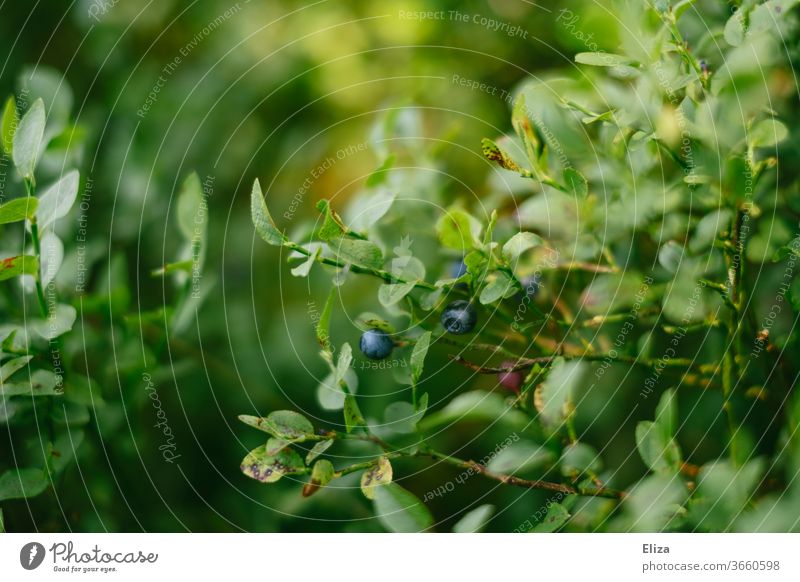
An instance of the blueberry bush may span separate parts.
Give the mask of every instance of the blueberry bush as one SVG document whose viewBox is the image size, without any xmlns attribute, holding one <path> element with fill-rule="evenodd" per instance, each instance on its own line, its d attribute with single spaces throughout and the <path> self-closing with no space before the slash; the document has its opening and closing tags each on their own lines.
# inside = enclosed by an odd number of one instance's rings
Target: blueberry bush
<svg viewBox="0 0 800 582">
<path fill-rule="evenodd" d="M 800 11 L 797 0 L 647 0 L 298 2 L 294 1 L 0 2 L 0 36 L 7 41 L 0 76 L 0 530 L 48 532 L 154 531 L 397 532 L 795 531 L 800 530 L 798 348 L 800 221 L 797 69 Z"/>
<path fill-rule="evenodd" d="M 328 371 L 319 382 L 293 383 L 295 392 L 316 391 L 319 410 L 252 410 L 239 420 L 268 436 L 240 462 L 243 474 L 264 484 L 291 479 L 306 497 L 331 496 L 354 510 L 349 519 L 367 518 L 353 496 L 366 497 L 383 529 L 391 531 L 479 531 L 524 495 L 536 495 L 533 510 L 514 514 L 517 531 L 795 531 L 800 529 L 800 397 L 796 392 L 800 282 L 795 265 L 800 255 L 797 118 L 798 1 L 794 0 L 711 2 L 658 0 L 619 3 L 620 36 L 617 51 L 591 50 L 574 54 L 574 70 L 532 77 L 514 90 L 509 132 L 462 146 L 480 150 L 489 175 L 489 193 L 479 197 L 447 171 L 439 141 L 423 137 L 424 115 L 412 106 L 388 108 L 368 136 L 380 158 L 356 195 L 318 200 L 318 220 L 282 225 L 289 218 L 270 214 L 271 200 L 281 198 L 256 179 L 251 191 L 251 214 L 256 233 L 290 265 L 292 277 L 309 279 L 309 289 L 329 292 L 324 307 L 314 318 L 319 354 Z M 459 488 L 476 490 L 473 501 L 454 512 L 446 498 Z M 452 479 L 436 483 L 425 476 L 431 467 L 447 467 Z M 332 320 L 348 321 L 351 341 L 334 336 Z M 350 305 L 373 307 L 355 316 Z"/>
<path fill-rule="evenodd" d="M 167 348 L 158 324 L 165 324 L 173 334 L 183 333 L 202 294 L 193 292 L 191 275 L 202 271 L 205 248 L 206 215 L 200 179 L 193 173 L 185 181 L 177 197 L 176 228 L 185 238 L 178 258 L 152 273 L 155 277 L 175 273 L 175 303 L 152 311 L 133 308 L 124 253 L 105 254 L 101 241 L 87 237 L 94 184 L 72 167 L 83 161 L 87 130 L 69 119 L 73 93 L 56 72 L 43 70 L 21 74 L 19 95 L 9 97 L 3 107 L 2 128 L 3 168 L 10 162 L 14 169 L 4 186 L 20 195 L 6 198 L 0 206 L 2 246 L 5 256 L 0 263 L 3 319 L 0 325 L 0 417 L 12 445 L 3 451 L 3 465 L 0 469 L 0 503 L 22 499 L 40 527 L 51 528 L 67 517 L 61 499 L 76 483 L 75 470 L 65 475 L 80 454 L 84 469 L 100 474 L 105 454 L 119 455 L 126 446 L 116 435 L 125 418 L 122 398 L 110 388 L 114 385 L 135 402 L 158 401 L 156 392 L 141 394 L 141 382 L 166 373 L 158 364 Z M 160 450 L 166 462 L 174 460 L 174 439 L 168 426 L 163 422 L 160 404 L 153 417 L 165 440 Z M 110 490 L 113 474 L 92 477 L 95 494 L 101 497 Z M 149 341 L 142 356 L 140 334 L 146 334 Z M 0 509 L 0 532 L 4 520 Z"/>
</svg>

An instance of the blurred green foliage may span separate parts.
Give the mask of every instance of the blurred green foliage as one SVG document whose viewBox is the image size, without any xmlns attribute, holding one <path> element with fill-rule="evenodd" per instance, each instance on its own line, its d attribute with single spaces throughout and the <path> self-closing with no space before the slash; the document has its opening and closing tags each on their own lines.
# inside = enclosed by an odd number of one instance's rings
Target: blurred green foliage
<svg viewBox="0 0 800 582">
<path fill-rule="evenodd" d="M 250 189 L 258 176 L 275 220 L 293 240 L 306 240 L 318 219 L 316 201 L 326 199 L 356 222 L 365 190 L 387 188 L 398 198 L 379 243 L 400 259 L 405 235 L 433 280 L 447 278 L 458 248 L 441 249 L 434 227 L 444 206 L 465 204 L 485 227 L 494 208 L 502 216 L 494 240 L 507 241 L 522 226 L 550 240 L 563 259 L 592 263 L 607 250 L 627 273 L 613 282 L 585 274 L 549 278 L 545 301 L 556 292 L 573 311 L 583 306 L 591 317 L 631 309 L 641 280 L 628 275 L 658 268 L 660 291 L 675 281 L 663 310 L 668 324 L 679 325 L 697 277 L 725 274 L 724 260 L 709 249 L 730 217 L 716 212 L 719 176 L 741 176 L 741 167 L 725 166 L 730 150 L 743 150 L 745 123 L 777 117 L 796 138 L 796 2 L 780 1 L 782 46 L 768 33 L 749 40 L 730 23 L 731 3 L 715 0 L 688 2 L 679 23 L 691 54 L 670 49 L 665 77 L 651 67 L 631 82 L 634 61 L 650 64 L 668 44 L 657 11 L 640 2 L 577 0 L 548 5 L 513 0 L 346 3 L 85 0 L 69 6 L 49 0 L 34 7 L 18 2 L 0 8 L 0 31 L 11 47 L 0 76 L 2 95 L 45 99 L 52 140 L 40 165 L 42 186 L 74 166 L 80 168 L 83 206 L 59 227 L 67 252 L 55 284 L 79 312 L 74 330 L 61 343 L 73 376 L 91 376 L 103 402 L 82 425 L 77 463 L 60 466 L 56 484 L 34 498 L 2 503 L 4 522 L 9 531 L 381 531 L 389 525 L 374 519 L 373 505 L 386 510 L 409 501 L 396 489 L 377 489 L 375 501 L 361 495 L 356 472 L 305 499 L 291 475 L 267 487 L 242 476 L 236 462 L 264 442 L 263 435 L 236 421 L 237 415 L 296 408 L 321 427 L 344 427 L 337 406 L 321 406 L 317 386 L 330 374 L 314 335 L 330 289 L 330 274 L 314 268 L 307 279 L 290 276 L 283 255 L 259 241 L 250 222 Z M 592 473 L 621 489 L 633 487 L 627 512 L 612 516 L 613 501 L 570 497 L 568 519 L 548 492 L 501 486 L 477 476 L 443 495 L 427 495 L 461 476 L 460 469 L 413 459 L 392 460 L 394 479 L 424 501 L 441 531 L 473 529 L 489 518 L 485 503 L 499 508 L 487 527 L 493 531 L 523 530 L 525 521 L 555 530 L 694 528 L 719 531 L 760 486 L 760 502 L 735 528 L 788 530 L 786 489 L 798 447 L 788 427 L 797 426 L 797 398 L 789 398 L 797 365 L 781 358 L 782 374 L 738 386 L 737 416 L 749 420 L 741 438 L 747 455 L 723 461 L 730 445 L 720 390 L 681 387 L 679 400 L 648 398 L 632 409 L 647 375 L 624 365 L 612 365 L 574 411 L 574 429 L 595 449 L 559 445 L 538 460 L 530 447 L 545 437 L 520 410 L 511 409 L 494 376 L 478 376 L 449 360 L 446 345 L 432 347 L 421 384 L 431 400 L 425 430 L 450 425 L 436 445 L 463 458 L 483 459 L 513 435 L 525 439 L 491 459 L 497 471 L 521 470 L 536 479 L 556 461 L 564 480 Z M 761 220 L 754 220 L 746 255 L 755 320 L 767 318 L 786 266 L 771 258 L 797 234 L 797 141 L 781 139 L 779 172 L 771 171 L 757 201 Z M 514 97 L 521 93 L 540 120 L 539 138 L 549 143 L 549 164 L 566 193 L 493 166 L 481 154 L 481 139 L 487 137 L 525 168 L 528 151 L 509 123 Z M 37 404 L 5 420 L 0 468 L 46 466 L 48 439 L 39 437 Z M 336 302 L 329 329 L 332 346 L 358 345 L 357 315 L 382 309 L 377 299 L 380 282 L 350 277 Z M 719 106 L 691 111 L 698 169 L 686 183 L 665 151 L 680 151 L 682 136 L 671 92 L 713 92 Z M 365 419 L 382 418 L 386 405 L 398 399 L 398 369 L 374 369 L 358 358 L 354 369 Z M 662 474 L 676 459 L 659 456 L 652 434 L 680 445 L 703 499 L 723 498 L 730 506 L 684 509 L 686 490 Z M 713 327 L 681 345 L 681 356 L 721 362 L 725 331 Z M 795 351 L 795 312 L 788 309 L 770 325 L 770 346 Z M 0 310 L 16 323 L 36 309 L 30 294 L 14 289 L 0 298 Z M 372 443 L 349 442 L 331 458 L 335 465 L 376 454 Z M 759 162 L 765 161 L 777 128 L 765 126 L 748 137 Z M 665 340 L 637 334 L 624 349 L 660 354 Z M 696 320 L 704 321 L 721 307 L 720 293 L 705 288 Z M 5 160 L 1 196 L 14 199 L 25 192 Z M 2 256 L 20 255 L 21 231 L 3 227 Z M 621 140 L 602 113 L 617 110 L 625 126 L 639 128 Z M 591 123 L 563 114 L 564 101 L 581 103 Z M 611 53 L 627 55 L 608 72 L 592 66 Z M 617 329 L 582 337 L 609 348 Z M 666 370 L 657 393 L 683 380 Z M 602 361 L 578 369 L 584 380 L 596 375 Z M 657 135 L 667 150 L 651 147 L 642 136 Z M 575 205 L 589 183 L 593 199 Z M 675 405 L 680 427 L 665 421 Z M 85 289 L 81 287 L 79 264 L 87 266 Z M 664 505 L 683 521 L 665 520 Z M 473 407 L 472 392 L 489 395 Z M 724 483 L 740 482 L 731 498 Z M 564 158 L 582 171 L 569 174 Z"/>
</svg>

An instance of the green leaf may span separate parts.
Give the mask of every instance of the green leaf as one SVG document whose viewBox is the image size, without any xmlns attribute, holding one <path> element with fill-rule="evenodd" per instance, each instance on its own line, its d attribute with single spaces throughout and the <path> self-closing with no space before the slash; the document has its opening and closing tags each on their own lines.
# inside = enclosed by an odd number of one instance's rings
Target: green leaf
<svg viewBox="0 0 800 582">
<path fill-rule="evenodd" d="M 444 246 L 462 251 L 478 247 L 478 241 L 480 238 L 480 223 L 467 212 L 457 207 L 452 207 L 445 214 L 441 216 L 437 222 L 436 229 L 440 241 Z"/>
<path fill-rule="evenodd" d="M 578 388 L 583 388 L 587 367 L 585 363 L 580 361 L 566 361 L 562 358 L 558 358 L 553 364 L 545 382 L 541 387 L 537 401 L 537 408 L 544 421 L 551 425 L 560 424 L 566 417 L 566 409 L 568 402 L 573 401 L 573 395 Z"/>
<path fill-rule="evenodd" d="M 14 345 L 14 341 L 19 330 L 20 329 L 12 329 L 6 336 L 3 340 L 0 346 L 0 351 L 7 353 L 15 353 L 16 349 Z"/>
<path fill-rule="evenodd" d="M 64 334 L 72 330 L 77 317 L 77 311 L 73 306 L 65 304 L 58 304 L 54 310 L 44 319 L 34 320 L 30 327 L 42 337 L 47 340 L 51 340 Z"/>
<path fill-rule="evenodd" d="M 635 433 L 637 448 L 642 458 L 649 468 L 655 472 L 677 471 L 680 467 L 681 460 L 680 451 L 674 440 L 665 438 L 661 428 L 653 422 L 643 421 L 637 424 Z"/>
<path fill-rule="evenodd" d="M 382 253 L 379 247 L 370 241 L 342 237 L 328 241 L 328 245 L 340 261 L 375 270 L 381 269 L 384 261 Z"/>
<path fill-rule="evenodd" d="M 328 200 L 319 200 L 315 207 L 324 215 L 323 223 L 318 232 L 319 239 L 326 242 L 339 238 L 346 234 L 348 230 L 344 224 L 340 216 L 332 209 Z"/>
<path fill-rule="evenodd" d="M 427 411 L 429 402 L 429 397 L 428 393 L 423 393 L 421 397 L 418 400 L 416 408 L 416 411 L 422 413 L 423 417 Z"/>
<path fill-rule="evenodd" d="M 72 207 L 76 199 L 79 188 L 79 173 L 76 169 L 66 174 L 56 182 L 47 188 L 45 192 L 39 197 L 39 202 L 36 214 L 39 229 L 43 230 L 53 223 L 67 214 Z"/>
<path fill-rule="evenodd" d="M 348 223 L 350 227 L 362 231 L 366 231 L 386 215 L 394 203 L 396 194 L 382 189 L 374 193 L 366 193 L 356 200 L 348 209 L 348 213 L 351 217 Z"/>
<path fill-rule="evenodd" d="M 378 299 L 382 306 L 389 307 L 395 305 L 410 293 L 415 288 L 416 284 L 414 281 L 406 283 L 384 284 L 378 289 Z"/>
<path fill-rule="evenodd" d="M 472 510 L 464 515 L 453 527 L 453 533 L 476 533 L 481 532 L 494 513 L 495 507 L 490 504 L 484 504 Z"/>
<path fill-rule="evenodd" d="M 674 5 L 673 10 L 674 15 L 676 20 L 680 18 L 686 10 L 688 10 L 695 2 L 695 0 L 680 0 Z"/>
<path fill-rule="evenodd" d="M 22 118 L 13 137 L 13 161 L 21 176 L 26 179 L 32 179 L 42 145 L 46 120 L 44 101 L 40 97 L 32 105 Z"/>
<path fill-rule="evenodd" d="M 487 466 L 490 470 L 501 473 L 514 474 L 545 466 L 553 461 L 553 454 L 545 447 L 533 441 L 527 440 L 518 440 L 518 441 L 495 451 Z"/>
<path fill-rule="evenodd" d="M 333 305 L 337 292 L 335 287 L 330 291 L 322 312 L 316 326 L 316 335 L 319 345 L 329 353 L 331 349 L 329 328 Z"/>
<path fill-rule="evenodd" d="M 564 448 L 559 462 L 562 475 L 572 478 L 574 480 L 579 478 L 586 473 L 597 473 L 603 469 L 603 461 L 599 454 L 595 448 L 587 444 L 579 442 L 575 442 L 568 445 Z"/>
<path fill-rule="evenodd" d="M 239 415 L 239 420 L 250 426 L 267 433 L 276 438 L 286 440 L 292 442 L 302 442 L 308 438 L 314 436 L 314 429 L 312 423 L 304 416 L 294 411 L 286 410 L 271 412 L 266 418 L 244 415 Z"/>
<path fill-rule="evenodd" d="M 64 393 L 67 400 L 93 408 L 101 406 L 104 404 L 100 387 L 93 379 L 71 372 L 66 382 Z"/>
<path fill-rule="evenodd" d="M 375 465 L 366 470 L 362 475 L 360 482 L 361 490 L 365 497 L 371 500 L 375 498 L 374 493 L 375 488 L 381 486 L 386 485 L 392 482 L 393 474 L 393 470 L 389 460 L 385 457 L 380 457 Z"/>
<path fill-rule="evenodd" d="M 691 508 L 690 518 L 696 525 L 710 531 L 725 531 L 731 528 L 734 521 L 745 512 L 752 502 L 758 486 L 764 474 L 765 466 L 764 459 L 756 457 L 738 468 L 726 459 L 708 463 L 700 469 L 697 479 L 696 501 Z"/>
<path fill-rule="evenodd" d="M 245 475 L 263 483 L 272 483 L 277 481 L 285 475 L 304 473 L 306 471 L 304 463 L 298 453 L 291 449 L 285 449 L 273 456 L 267 454 L 265 445 L 251 451 L 243 460 L 240 468 Z"/>
<path fill-rule="evenodd" d="M 748 140 L 750 147 L 773 147 L 782 142 L 789 136 L 789 130 L 782 122 L 775 119 L 768 119 L 759 122 L 751 129 L 748 135 Z"/>
<path fill-rule="evenodd" d="M 0 144 L 7 155 L 11 156 L 13 153 L 13 140 L 16 129 L 18 126 L 18 117 L 15 100 L 13 96 L 9 96 L 5 103 L 2 116 L 0 120 L 0 133 L 2 137 Z"/>
<path fill-rule="evenodd" d="M 171 263 L 169 263 L 157 269 L 155 269 L 150 273 L 154 277 L 159 277 L 180 272 L 184 273 L 191 274 L 194 266 L 193 260 L 189 259 L 188 260 Z"/>
<path fill-rule="evenodd" d="M 354 370 L 351 367 L 346 373 L 343 381 L 337 379 L 335 370 L 326 376 L 320 383 L 317 388 L 317 398 L 322 408 L 326 410 L 342 410 L 344 406 L 345 396 L 345 391 L 341 384 L 345 384 L 350 393 L 356 393 L 358 378 Z"/>
<path fill-rule="evenodd" d="M 22 256 L 12 257 L 0 260 L 0 281 L 23 275 L 34 275 L 38 274 L 39 264 L 38 260 L 35 256 L 23 255 Z"/>
<path fill-rule="evenodd" d="M 5 525 L 4 522 L 4 518 L 2 509 L 0 509 L 0 533 L 6 533 Z"/>
<path fill-rule="evenodd" d="M 48 231 L 42 237 L 40 243 L 40 255 L 42 258 L 40 267 L 41 271 L 41 283 L 44 288 L 47 288 L 50 282 L 54 280 L 60 269 L 64 258 L 64 246 L 62 242 L 54 232 Z"/>
<path fill-rule="evenodd" d="M 384 331 L 389 334 L 395 334 L 397 331 L 393 325 L 372 312 L 364 312 L 357 317 L 355 322 L 357 327 L 362 331 L 366 331 L 372 329 L 376 329 Z"/>
<path fill-rule="evenodd" d="M 5 383 L 0 385 L 0 395 L 5 397 L 22 395 L 34 397 L 41 396 L 51 396 L 61 394 L 57 389 L 58 385 L 58 379 L 54 373 L 46 370 L 35 370 L 25 382 L 19 383 Z"/>
<path fill-rule="evenodd" d="M 337 362 L 336 373 L 336 381 L 338 382 L 345 379 L 345 375 L 350 368 L 352 361 L 352 348 L 347 342 L 342 345 Z"/>
<path fill-rule="evenodd" d="M 414 533 L 423 532 L 431 528 L 434 522 L 434 518 L 422 502 L 413 494 L 395 483 L 391 483 L 385 486 L 378 487 L 373 490 L 376 515 L 384 527 L 391 532 L 400 533 Z"/>
<path fill-rule="evenodd" d="M 629 522 L 624 529 L 639 532 L 655 532 L 664 530 L 674 518 L 687 497 L 688 493 L 686 486 L 677 476 L 671 474 L 659 473 L 648 476 L 636 484 L 628 493 L 624 500 L 623 505 L 629 517 Z"/>
<path fill-rule="evenodd" d="M 509 239 L 504 245 L 502 250 L 503 254 L 507 260 L 512 261 L 516 259 L 521 255 L 528 250 L 544 244 L 543 239 L 534 233 L 526 232 L 519 232 Z"/>
<path fill-rule="evenodd" d="M 336 473 L 334 467 L 330 461 L 322 459 L 316 462 L 312 469 L 310 481 L 303 488 L 302 493 L 304 497 L 308 497 L 314 494 L 322 487 L 328 484 L 332 479 L 336 477 Z"/>
<path fill-rule="evenodd" d="M 0 205 L 0 224 L 6 224 L 20 221 L 30 219 L 35 215 L 39 200 L 34 197 L 25 197 L 15 199 L 4 204 Z"/>
<path fill-rule="evenodd" d="M 504 271 L 497 271 L 487 278 L 488 282 L 483 288 L 479 298 L 480 303 L 485 305 L 493 303 L 501 299 L 515 294 L 518 290 L 518 286 L 515 280 Z"/>
<path fill-rule="evenodd" d="M 521 92 L 516 99 L 512 113 L 512 124 L 518 136 L 525 145 L 527 156 L 534 168 L 538 167 L 539 152 L 541 147 L 539 139 L 534 130 L 529 118 L 524 93 Z"/>
<path fill-rule="evenodd" d="M 45 141 L 50 136 L 59 133 L 68 120 L 74 99 L 72 91 L 62 72 L 38 63 L 22 68 L 17 78 L 20 96 L 34 96 L 42 98 L 47 116 L 47 129 L 45 133 Z"/>
<path fill-rule="evenodd" d="M 281 451 L 287 448 L 292 442 L 282 439 L 278 438 L 269 438 L 265 446 L 265 453 L 269 456 L 275 456 Z"/>
<path fill-rule="evenodd" d="M 694 234 L 689 243 L 689 250 L 693 253 L 698 253 L 711 247 L 720 232 L 729 226 L 733 217 L 732 211 L 726 207 L 722 209 L 710 212 L 699 221 L 694 230 Z"/>
<path fill-rule="evenodd" d="M 570 192 L 580 199 L 585 198 L 588 194 L 588 183 L 586 178 L 578 171 L 571 167 L 567 167 L 564 171 L 564 176 L 565 184 Z"/>
<path fill-rule="evenodd" d="M 45 491 L 49 483 L 46 473 L 40 469 L 30 468 L 16 469 L 9 470 L 0 475 L 0 501 L 35 497 Z"/>
<path fill-rule="evenodd" d="M 740 46 L 744 42 L 746 30 L 745 29 L 745 15 L 746 9 L 740 8 L 730 16 L 725 25 L 724 30 L 724 37 L 727 43 L 733 46 Z"/>
<path fill-rule="evenodd" d="M 583 52 L 575 55 L 575 62 L 592 66 L 611 67 L 629 65 L 636 62 L 625 56 L 611 53 L 601 52 Z"/>
<path fill-rule="evenodd" d="M 34 357 L 29 355 L 12 359 L 0 366 L 0 383 L 4 383 L 8 381 L 11 376 L 18 371 L 26 366 Z"/>
<path fill-rule="evenodd" d="M 87 425 L 91 419 L 89 411 L 87 407 L 73 402 L 69 402 L 62 400 L 59 405 L 55 406 L 51 414 L 51 417 L 55 423 L 70 427 Z"/>
<path fill-rule="evenodd" d="M 374 170 L 368 177 L 366 181 L 366 185 L 369 189 L 380 185 L 384 183 L 389 173 L 388 171 L 395 165 L 396 159 L 395 154 L 389 154 L 384 160 L 379 167 Z"/>
<path fill-rule="evenodd" d="M 251 213 L 252 221 L 257 232 L 262 239 L 270 245 L 279 246 L 283 245 L 286 241 L 286 237 L 276 226 L 270 214 L 266 205 L 259 181 L 255 179 L 251 193 Z"/>
<path fill-rule="evenodd" d="M 671 388 L 664 391 L 657 406 L 656 411 L 655 422 L 661 431 L 663 438 L 668 439 L 673 439 L 676 435 L 678 415 L 677 406 L 677 393 L 675 389 Z"/>
<path fill-rule="evenodd" d="M 568 511 L 559 503 L 552 503 L 548 509 L 547 513 L 541 522 L 534 527 L 532 531 L 538 533 L 550 533 L 556 531 L 566 524 L 570 517 L 571 517 Z"/>
<path fill-rule="evenodd" d="M 594 277 L 590 285 L 584 290 L 581 300 L 582 305 L 590 314 L 610 314 L 631 307 L 636 304 L 642 304 L 646 302 L 650 285 L 646 284 L 643 275 L 632 269 L 628 269 L 624 273 L 601 274 Z"/>
<path fill-rule="evenodd" d="M 425 432 L 431 432 L 442 426 L 447 426 L 460 421 L 482 421 L 494 423 L 506 422 L 513 425 L 525 425 L 529 423 L 529 419 L 526 414 L 507 405 L 505 398 L 496 393 L 488 393 L 483 390 L 477 390 L 457 395 L 442 409 L 432 413 L 419 424 Z"/>
<path fill-rule="evenodd" d="M 444 288 L 440 287 L 427 293 L 423 293 L 420 298 L 420 307 L 425 311 L 430 311 L 438 308 L 439 304 L 441 301 Z"/>
<path fill-rule="evenodd" d="M 309 274 L 311 269 L 317 260 L 322 249 L 318 246 L 301 264 L 291 269 L 291 274 L 296 277 L 307 277 Z"/>
<path fill-rule="evenodd" d="M 324 453 L 332 445 L 334 441 L 331 439 L 318 441 L 310 450 L 307 454 L 305 460 L 306 464 L 309 465 L 318 457 Z"/>
<path fill-rule="evenodd" d="M 412 375 L 412 380 L 415 385 L 418 382 L 422 374 L 425 360 L 430 345 L 431 335 L 432 335 L 430 331 L 426 331 L 418 338 L 414 346 L 410 359 L 410 364 Z"/>
<path fill-rule="evenodd" d="M 201 208 L 204 204 L 202 184 L 199 177 L 196 172 L 192 172 L 185 179 L 181 187 L 177 200 L 176 216 L 179 229 L 185 240 L 190 241 L 196 236 L 198 225 L 204 232 L 205 228 L 205 211 Z M 201 219 L 198 224 L 198 217 Z"/>
<path fill-rule="evenodd" d="M 684 257 L 684 247 L 673 241 L 669 241 L 663 245 L 659 251 L 658 258 L 659 262 L 669 273 L 674 275 L 678 271 L 681 262 Z"/>
<path fill-rule="evenodd" d="M 355 428 L 365 426 L 366 423 L 356 401 L 355 397 L 351 394 L 346 394 L 345 396 L 343 412 L 347 434 L 350 433 Z"/>
<path fill-rule="evenodd" d="M 425 414 L 425 409 L 416 410 L 411 403 L 399 401 L 389 404 L 384 411 L 384 418 L 385 428 L 393 432 L 400 434 L 410 434 L 414 432 L 418 423 Z"/>
</svg>

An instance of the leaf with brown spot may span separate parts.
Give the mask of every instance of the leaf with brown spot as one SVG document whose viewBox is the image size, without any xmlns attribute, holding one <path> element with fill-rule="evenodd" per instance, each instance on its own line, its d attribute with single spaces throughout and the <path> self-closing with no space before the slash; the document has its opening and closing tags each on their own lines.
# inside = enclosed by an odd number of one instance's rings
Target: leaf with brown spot
<svg viewBox="0 0 800 582">
<path fill-rule="evenodd" d="M 378 486 L 384 485 L 392 482 L 393 476 L 393 470 L 389 460 L 385 457 L 380 457 L 376 465 L 365 471 L 362 475 L 360 485 L 362 493 L 369 499 L 374 499 L 374 488 Z"/>
<path fill-rule="evenodd" d="M 277 481 L 285 475 L 304 473 L 306 469 L 301 457 L 293 449 L 285 449 L 273 456 L 267 454 L 267 445 L 252 450 L 243 460 L 240 468 L 245 475 L 263 483 L 272 483 Z"/>
<path fill-rule="evenodd" d="M 38 272 L 39 264 L 37 257 L 28 255 L 21 255 L 0 260 L 0 281 L 23 275 L 34 275 Z"/>
<path fill-rule="evenodd" d="M 310 482 L 305 485 L 302 493 L 304 497 L 309 497 L 332 480 L 336 476 L 334 467 L 330 461 L 323 459 L 316 462 L 312 470 L 311 478 Z"/>
</svg>

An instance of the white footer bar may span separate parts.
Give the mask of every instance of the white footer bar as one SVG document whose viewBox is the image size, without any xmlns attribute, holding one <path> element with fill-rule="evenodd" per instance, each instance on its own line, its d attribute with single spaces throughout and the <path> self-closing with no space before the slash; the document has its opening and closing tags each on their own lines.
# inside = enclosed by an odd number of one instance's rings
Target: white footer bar
<svg viewBox="0 0 800 582">
<path fill-rule="evenodd" d="M 373 580 L 384 582 L 445 579 L 463 575 L 470 580 L 604 580 L 649 580 L 800 581 L 800 534 L 474 534 L 470 535 L 420 534 L 408 535 L 324 534 L 0 534 L 0 580 L 97 580 L 130 581 L 174 579 L 191 574 L 213 575 L 223 573 L 244 580 Z"/>
</svg>

